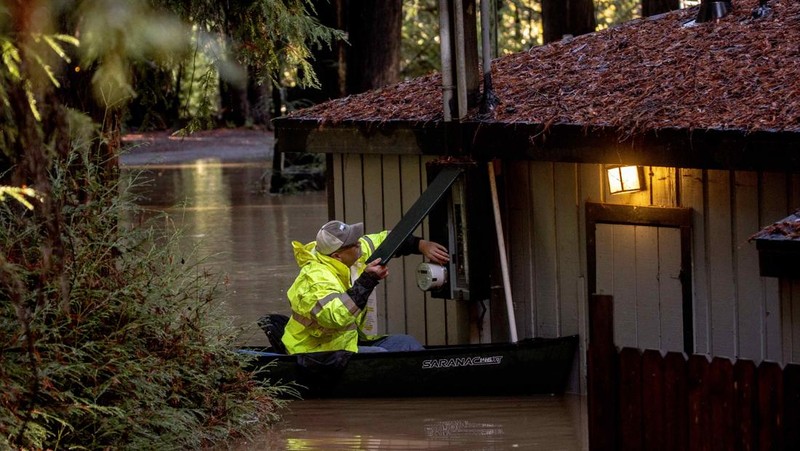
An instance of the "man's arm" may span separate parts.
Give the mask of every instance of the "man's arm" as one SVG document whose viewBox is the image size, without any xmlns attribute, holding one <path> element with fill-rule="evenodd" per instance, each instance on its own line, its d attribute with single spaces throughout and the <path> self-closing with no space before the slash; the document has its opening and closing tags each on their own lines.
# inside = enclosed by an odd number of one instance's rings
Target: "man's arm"
<svg viewBox="0 0 800 451">
<path fill-rule="evenodd" d="M 360 276 L 354 282 L 352 287 L 346 292 L 358 307 L 363 310 L 367 303 L 370 295 L 380 280 L 385 279 L 388 275 L 388 267 L 379 264 L 379 260 L 376 259 L 369 263 Z"/>
</svg>

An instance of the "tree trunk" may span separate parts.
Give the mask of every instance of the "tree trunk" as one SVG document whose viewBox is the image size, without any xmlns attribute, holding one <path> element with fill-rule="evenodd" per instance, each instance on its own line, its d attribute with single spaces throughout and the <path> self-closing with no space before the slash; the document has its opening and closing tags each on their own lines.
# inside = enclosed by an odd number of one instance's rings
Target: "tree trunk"
<svg viewBox="0 0 800 451">
<path fill-rule="evenodd" d="M 646 17 L 679 9 L 680 7 L 680 0 L 642 0 L 641 4 L 642 6 L 642 17 Z"/>
<path fill-rule="evenodd" d="M 224 127 L 226 125 L 241 126 L 245 125 L 250 113 L 250 106 L 248 101 L 247 90 L 238 84 L 234 84 L 220 78 L 219 85 L 221 113 L 220 118 Z"/>
<path fill-rule="evenodd" d="M 303 99 L 315 104 L 332 99 L 344 97 L 347 93 L 345 84 L 346 76 L 346 68 L 345 55 L 350 46 L 342 41 L 337 41 L 332 43 L 330 48 L 324 46 L 313 49 L 313 58 L 311 65 L 320 83 L 320 88 L 292 88 L 288 94 L 291 99 Z M 346 30 L 346 0 L 315 0 L 314 5 L 314 16 L 322 25 L 340 30 Z"/>
<path fill-rule="evenodd" d="M 560 40 L 566 35 L 571 35 L 575 36 L 588 33 L 594 32 L 596 28 L 596 21 L 594 9 L 594 5 L 592 0 L 542 0 L 542 13 L 543 39 L 544 43 L 554 42 Z"/>
<path fill-rule="evenodd" d="M 350 0 L 347 10 L 348 16 L 348 28 L 350 47 L 347 48 L 347 78 L 346 85 L 348 94 L 355 94 L 399 82 L 402 20 L 402 2 L 398 0 L 387 0 L 378 2 L 373 0 Z"/>
<path fill-rule="evenodd" d="M 171 70 L 148 64 L 132 64 L 133 84 L 138 96 L 134 97 L 128 106 L 126 123 L 134 127 L 146 130 L 163 130 L 176 125 L 180 112 L 180 103 L 179 94 L 181 86 L 181 76 L 183 69 L 183 65 L 179 65 L 177 77 L 173 77 Z"/>
<path fill-rule="evenodd" d="M 323 48 L 315 50 L 313 67 L 321 85 L 321 89 L 291 89 L 286 93 L 289 101 L 299 99 L 316 103 L 346 95 L 364 92 L 398 82 L 400 77 L 402 14 L 402 2 L 398 0 L 375 1 L 371 0 L 332 0 L 315 2 L 316 16 L 322 25 L 347 31 L 349 44 L 334 43 L 331 49 Z M 287 176 L 283 171 L 284 166 L 302 166 L 308 158 L 307 154 L 283 154 L 276 152 L 273 158 L 273 171 L 270 183 L 270 192 L 277 193 L 296 183 L 307 183 L 302 178 L 310 178 L 310 185 L 315 185 L 316 174 Z M 274 94 L 272 99 L 276 104 L 283 101 Z"/>
<path fill-rule="evenodd" d="M 269 127 L 272 115 L 270 110 L 271 98 L 271 87 L 269 82 L 258 83 L 253 77 L 249 77 L 248 82 L 247 95 L 250 108 L 250 114 L 253 124 Z M 248 73 L 255 73 L 255 68 L 249 68 Z"/>
<path fill-rule="evenodd" d="M 96 164 L 100 170 L 99 177 L 102 182 L 109 185 L 115 183 L 119 175 L 118 160 L 118 153 L 122 145 L 121 134 L 123 111 L 121 106 L 112 106 L 103 104 L 98 100 L 93 84 L 98 65 L 82 66 L 80 71 L 70 70 L 64 71 L 60 86 L 55 93 L 54 99 L 60 99 L 62 105 L 87 114 L 93 122 L 100 125 L 101 141 L 92 148 L 92 163 Z M 74 30 L 79 28 L 73 21 L 74 17 L 67 15 L 59 19 L 60 30 L 66 34 L 70 34 L 70 30 Z M 79 55 L 73 50 L 66 48 L 73 61 L 80 61 Z M 66 153 L 62 153 L 61 157 L 66 157 Z"/>
<path fill-rule="evenodd" d="M 250 118 L 250 106 L 248 96 L 248 80 L 252 74 L 245 67 L 245 78 L 241 80 L 228 80 L 220 77 L 219 82 L 220 108 L 220 118 L 223 125 L 243 126 Z M 240 15 L 245 14 L 253 0 L 237 0 L 232 2 L 220 2 L 219 4 L 223 11 L 224 19 L 222 30 L 228 38 L 236 35 L 235 31 L 244 21 Z M 242 44 L 233 42 L 231 52 L 234 56 L 239 50 L 235 47 Z"/>
</svg>

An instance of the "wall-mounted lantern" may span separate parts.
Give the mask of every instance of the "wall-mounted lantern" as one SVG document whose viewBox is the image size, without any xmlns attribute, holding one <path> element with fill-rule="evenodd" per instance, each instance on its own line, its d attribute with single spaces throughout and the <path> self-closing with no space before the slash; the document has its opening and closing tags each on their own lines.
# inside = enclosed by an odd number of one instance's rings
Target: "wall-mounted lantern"
<svg viewBox="0 0 800 451">
<path fill-rule="evenodd" d="M 629 166 L 615 165 L 613 166 L 606 166 L 607 176 L 610 194 L 617 194 L 628 193 L 645 190 L 643 168 L 639 166 Z"/>
</svg>

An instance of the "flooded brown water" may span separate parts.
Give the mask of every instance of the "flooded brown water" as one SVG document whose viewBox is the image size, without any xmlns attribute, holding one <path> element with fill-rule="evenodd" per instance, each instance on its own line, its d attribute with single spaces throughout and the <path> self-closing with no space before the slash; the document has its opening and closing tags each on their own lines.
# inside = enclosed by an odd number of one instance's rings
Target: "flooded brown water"
<svg viewBox="0 0 800 451">
<path fill-rule="evenodd" d="M 139 204 L 154 212 L 165 211 L 184 232 L 187 250 L 195 246 L 211 269 L 225 275 L 229 292 L 228 308 L 237 323 L 247 328 L 241 344 L 266 345 L 266 337 L 254 325 L 259 316 L 272 311 L 289 313 L 285 293 L 297 272 L 290 245 L 291 240 L 310 241 L 321 224 L 328 220 L 326 194 L 321 192 L 286 195 L 271 195 L 263 193 L 262 178 L 269 168 L 267 163 L 230 164 L 211 160 L 199 160 L 190 163 L 146 166 L 144 175 L 151 181 L 148 187 L 136 189 L 142 197 Z M 284 419 L 259 435 L 255 440 L 235 443 L 221 449 L 237 451 L 279 449 L 291 450 L 340 449 L 365 450 L 404 449 L 492 450 L 507 449 L 548 450 L 588 450 L 585 422 L 586 414 L 585 397 L 563 396 L 315 400 L 292 401 L 284 412 Z"/>
<path fill-rule="evenodd" d="M 258 318 L 268 312 L 289 313 L 289 306 L 285 294 L 296 274 L 297 268 L 290 245 L 292 240 L 307 241 L 313 240 L 320 225 L 327 221 L 327 202 L 325 192 L 313 192 L 288 195 L 273 195 L 263 192 L 262 180 L 269 166 L 251 163 L 238 165 L 223 164 L 201 160 L 188 165 L 156 166 L 144 168 L 143 176 L 152 182 L 135 190 L 140 197 L 139 205 L 154 212 L 166 212 L 176 227 L 182 230 L 187 256 L 193 250 L 204 266 L 225 279 L 227 305 L 237 324 L 245 327 L 242 345 L 267 346 L 266 336 L 255 326 Z"/>
<path fill-rule="evenodd" d="M 585 416 L 585 405 L 581 396 L 568 396 L 428 398 L 321 400 L 295 401 L 283 421 L 257 440 L 237 443 L 233 451 L 278 449 L 285 450 L 417 450 L 424 449 L 447 450 L 580 450 L 589 448 L 583 443 L 581 418 Z"/>
</svg>

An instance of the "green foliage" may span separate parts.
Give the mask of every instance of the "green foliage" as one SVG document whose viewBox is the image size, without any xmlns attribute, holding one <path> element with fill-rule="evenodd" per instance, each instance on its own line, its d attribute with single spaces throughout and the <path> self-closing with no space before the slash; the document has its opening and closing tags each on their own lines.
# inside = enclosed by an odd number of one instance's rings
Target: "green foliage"
<svg viewBox="0 0 800 451">
<path fill-rule="evenodd" d="M 131 61 L 148 61 L 153 64 L 166 63 L 180 59 L 188 52 L 191 33 L 190 27 L 178 20 L 175 16 L 151 9 L 145 0 L 101 0 L 101 1 L 80 1 L 77 13 L 80 18 L 81 58 L 80 63 L 82 67 L 94 69 L 93 82 L 96 97 L 105 107 L 121 107 L 136 94 L 131 79 Z"/>
<path fill-rule="evenodd" d="M 598 29 L 605 29 L 641 16 L 641 0 L 594 0 L 597 19 Z"/>
<path fill-rule="evenodd" d="M 408 79 L 439 70 L 440 62 L 438 7 L 438 0 L 414 0 L 403 3 L 404 16 L 401 71 L 403 78 Z M 542 43 L 541 0 L 496 0 L 491 3 L 494 8 L 491 33 L 492 55 L 496 57 L 527 50 Z M 641 0 L 594 0 L 598 29 L 604 29 L 641 16 Z M 682 7 L 699 5 L 699 0 L 683 0 Z"/>
<path fill-rule="evenodd" d="M 31 188 L 25 187 L 20 188 L 16 187 L 0 186 L 0 203 L 4 202 L 7 195 L 8 196 L 16 200 L 31 211 L 34 207 L 28 199 L 28 198 L 37 199 L 41 199 L 37 192 Z"/>
<path fill-rule="evenodd" d="M 313 11 L 313 2 L 309 0 L 255 0 L 240 2 L 249 5 L 235 12 L 233 24 L 229 37 L 232 41 L 237 62 L 247 67 L 254 68 L 256 79 L 260 82 L 271 80 L 284 86 L 318 87 L 319 82 L 309 61 L 312 57 L 311 49 L 326 46 L 330 48 L 334 40 L 342 40 L 346 37 L 343 32 L 322 26 L 317 20 L 309 15 L 309 11 Z"/>
<path fill-rule="evenodd" d="M 402 50 L 401 75 L 407 79 L 440 70 L 439 12 L 437 0 L 415 0 L 411 2 L 404 2 L 403 7 L 404 20 L 402 34 Z M 499 56 L 530 49 L 532 46 L 541 44 L 541 10 L 539 0 L 498 0 L 491 3 L 494 7 L 492 17 L 496 19 L 490 33 L 491 37 L 493 58 Z M 480 23 L 480 13 L 478 13 L 478 23 Z"/>
<path fill-rule="evenodd" d="M 181 89 L 178 93 L 181 107 L 179 113 L 181 119 L 188 121 L 187 131 L 192 132 L 198 130 L 214 128 L 215 124 L 213 120 L 218 112 L 218 104 L 217 97 L 219 86 L 219 74 L 215 67 L 213 56 L 202 50 L 209 45 L 203 44 L 208 35 L 196 32 L 193 36 L 194 49 L 191 59 L 184 62 L 180 70 L 172 70 Z"/>
<path fill-rule="evenodd" d="M 496 43 L 495 57 L 527 50 L 542 43 L 541 6 L 540 1 L 512 0 L 498 1 L 497 20 L 497 29 L 493 32 Z"/>
<path fill-rule="evenodd" d="M 113 0 L 69 2 L 4 2 L 0 8 L 0 41 L 4 51 L 0 71 L 0 172 L 4 186 L 0 195 L 27 201 L 27 186 L 36 191 L 37 203 L 0 202 L 0 387 L 0 449 L 193 449 L 243 433 L 256 424 L 277 420 L 281 403 L 275 400 L 282 388 L 256 384 L 248 367 L 248 358 L 234 351 L 236 332 L 221 306 L 223 295 L 218 278 L 185 261 L 198 261 L 177 248 L 177 235 L 165 238 L 138 218 L 116 177 L 114 137 L 119 127 L 109 112 L 121 105 L 130 93 L 130 63 L 134 60 L 163 61 L 173 56 L 181 59 L 182 35 L 173 34 L 177 22 L 154 13 L 141 1 Z M 85 114 L 68 108 L 56 87 L 69 78 L 65 70 L 92 74 L 93 87 L 106 109 L 101 125 Z M 66 34 L 53 32 L 72 24 L 76 28 Z M 81 30 L 79 48 L 71 34 Z"/>
<path fill-rule="evenodd" d="M 437 0 L 415 0 L 403 2 L 403 18 L 401 50 L 401 78 L 408 79 L 430 73 L 440 69 L 440 50 L 438 4 Z"/>
<path fill-rule="evenodd" d="M 37 92 L 35 92 L 36 80 L 32 80 L 26 77 L 36 74 L 46 79 L 53 86 L 58 88 L 59 84 L 51 61 L 54 56 L 68 62 L 70 58 L 61 43 L 65 43 L 77 47 L 79 42 L 73 37 L 61 34 L 55 34 L 33 33 L 25 40 L 17 42 L 0 33 L 0 51 L 2 51 L 2 63 L 0 67 L 0 104 L 4 109 L 9 107 L 11 102 L 7 86 L 14 84 L 21 84 L 24 88 L 29 109 L 36 120 L 41 120 L 40 108 L 37 104 Z M 30 55 L 29 61 L 34 63 L 34 68 L 29 68 L 27 74 L 20 68 L 23 63 L 22 53 L 24 52 Z"/>
<path fill-rule="evenodd" d="M 0 297 L 10 300 L 0 304 L 0 386 L 0 446 L 34 449 L 192 449 L 245 432 L 256 423 L 276 421 L 281 402 L 274 399 L 282 389 L 255 383 L 246 367 L 248 358 L 233 351 L 237 334 L 222 306 L 219 278 L 188 262 L 201 259 L 180 252 L 178 232 L 166 238 L 147 224 L 138 224 L 136 209 L 120 194 L 120 186 L 105 187 L 97 182 L 81 188 L 93 201 L 79 202 L 70 168 L 80 161 L 91 175 L 96 169 L 89 160 L 88 147 L 75 149 L 70 160 L 54 165 L 51 173 L 52 185 L 51 200 L 61 203 L 64 242 L 63 271 L 57 274 L 48 271 L 42 249 L 48 249 L 48 223 L 7 203 L 0 204 L 0 242 L 4 243 L 0 257 Z"/>
<path fill-rule="evenodd" d="M 211 0 L 152 0 L 153 4 L 173 12 L 191 24 L 191 51 L 185 54 L 185 58 L 170 60 L 159 67 L 173 73 L 172 86 L 140 80 L 136 87 L 139 96 L 147 99 L 159 96 L 153 92 L 180 86 L 175 94 L 180 98 L 180 119 L 187 122 L 190 130 L 209 127 L 218 113 L 220 79 L 240 89 L 249 83 L 257 85 L 319 87 L 319 81 L 310 63 L 313 49 L 325 46 L 330 47 L 334 41 L 346 39 L 343 32 L 323 26 L 308 14 L 313 10 L 313 2 L 309 0 L 238 0 L 222 2 Z"/>
</svg>

